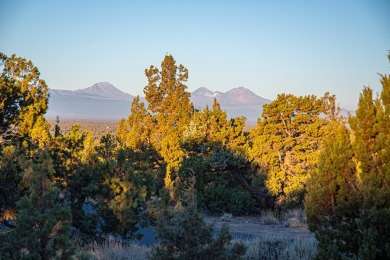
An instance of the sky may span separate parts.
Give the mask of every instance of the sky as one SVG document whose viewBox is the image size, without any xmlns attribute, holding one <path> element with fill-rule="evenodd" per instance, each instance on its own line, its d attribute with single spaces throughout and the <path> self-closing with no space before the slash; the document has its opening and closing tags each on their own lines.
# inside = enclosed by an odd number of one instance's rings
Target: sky
<svg viewBox="0 0 390 260">
<path fill-rule="evenodd" d="M 327 91 L 335 95 L 341 106 L 348 109 L 356 109 L 360 91 L 365 86 L 371 87 L 378 94 L 381 90 L 378 73 L 390 74 L 390 65 L 387 55 L 390 48 L 390 0 L 298 1 L 237 1 L 140 1 L 122 1 L 56 0 L 52 1 L 12 0 L 0 0 L 0 51 L 7 55 L 15 54 L 30 60 L 37 66 L 49 88 L 74 90 L 88 87 L 97 82 L 109 82 L 121 90 L 134 95 L 142 95 L 147 82 L 144 72 L 151 65 L 159 67 L 165 55 L 171 54 L 178 64 L 183 64 L 189 71 L 188 90 L 193 91 L 200 87 L 206 87 L 211 90 L 224 92 L 236 87 L 244 86 L 263 98 L 274 99 L 281 93 L 322 96 Z"/>
</svg>

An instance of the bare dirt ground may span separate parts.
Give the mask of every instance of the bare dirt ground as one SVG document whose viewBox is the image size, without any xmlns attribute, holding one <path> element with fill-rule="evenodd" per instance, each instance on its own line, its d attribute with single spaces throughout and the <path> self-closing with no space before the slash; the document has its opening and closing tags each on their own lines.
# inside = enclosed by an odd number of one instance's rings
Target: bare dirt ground
<svg viewBox="0 0 390 260">
<path fill-rule="evenodd" d="M 309 231 L 307 227 L 287 227 L 285 223 L 271 224 L 263 224 L 262 220 L 258 217 L 234 217 L 229 221 L 222 221 L 220 217 L 206 216 L 205 221 L 209 224 L 214 223 L 215 227 L 219 230 L 221 226 L 225 223 L 229 225 L 230 231 L 234 238 L 240 238 L 249 239 L 259 237 L 290 239 L 304 239 L 315 240 L 314 234 Z"/>
</svg>

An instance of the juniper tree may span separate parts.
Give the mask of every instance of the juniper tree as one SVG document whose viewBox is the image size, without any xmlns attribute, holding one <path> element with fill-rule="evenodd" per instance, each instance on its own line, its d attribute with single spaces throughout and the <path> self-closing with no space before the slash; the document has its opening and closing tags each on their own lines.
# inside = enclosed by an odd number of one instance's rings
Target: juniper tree
<svg viewBox="0 0 390 260">
<path fill-rule="evenodd" d="M 268 104 L 264 105 L 262 117 L 258 122 L 256 127 L 250 131 L 250 139 L 251 147 L 249 150 L 249 156 L 264 169 L 267 171 L 267 176 L 266 185 L 269 191 L 277 200 L 278 204 L 282 204 L 287 202 L 300 203 L 302 202 L 306 182 L 310 171 L 315 169 L 319 151 L 321 146 L 321 140 L 324 134 L 323 128 L 333 117 L 337 116 L 335 98 L 326 93 L 324 97 L 319 99 L 313 95 L 301 97 L 283 94 L 278 95 L 277 99 Z M 321 113 L 325 113 L 326 117 L 321 117 Z"/>
<path fill-rule="evenodd" d="M 38 120 L 40 125 L 44 124 L 45 120 L 43 116 L 47 110 L 48 104 L 48 88 L 44 80 L 40 79 L 40 74 L 38 68 L 34 66 L 32 62 L 14 55 L 8 57 L 4 54 L 0 52 L 0 64 L 3 68 L 0 78 L 0 134 L 3 141 L 8 141 L 12 139 L 20 139 L 21 137 L 28 140 L 35 125 Z M 40 133 L 35 132 L 35 138 Z M 0 139 L 0 146 L 2 144 Z"/>
<path fill-rule="evenodd" d="M 151 133 L 154 128 L 152 122 L 152 118 L 145 107 L 144 103 L 140 101 L 139 96 L 137 96 L 132 103 L 130 114 L 126 120 L 121 120 L 118 125 L 117 136 L 119 141 L 124 147 L 129 148 L 134 151 L 138 150 L 142 150 L 146 149 L 151 146 Z"/>
<path fill-rule="evenodd" d="M 315 233 L 319 243 L 318 248 L 318 257 L 324 259 L 328 258 L 337 259 L 344 257 L 351 257 L 357 255 L 359 246 L 358 245 L 359 238 L 356 220 L 359 214 L 360 200 L 359 182 L 356 173 L 356 166 L 353 160 L 354 153 L 353 152 L 350 137 L 350 133 L 346 127 L 336 122 L 334 122 L 327 127 L 329 131 L 328 135 L 324 142 L 324 147 L 319 156 L 317 167 L 311 174 L 307 186 L 307 194 L 305 198 L 305 212 L 307 216 L 310 230 Z"/>
<path fill-rule="evenodd" d="M 122 119 L 119 123 L 116 135 L 119 143 L 119 145 L 125 154 L 126 160 L 131 164 L 132 170 L 136 173 L 149 173 L 148 177 L 153 179 L 158 178 L 157 189 L 161 189 L 164 185 L 163 181 L 165 176 L 166 170 L 164 161 L 158 151 L 153 147 L 152 134 L 155 130 L 155 124 L 152 117 L 146 108 L 144 103 L 140 101 L 139 97 L 137 96 L 132 103 L 130 114 L 126 120 Z"/>
<path fill-rule="evenodd" d="M 334 138 L 330 137 L 326 142 L 325 147 L 320 157 L 318 170 L 314 173 L 312 179 L 309 183 L 309 190 L 306 202 L 306 210 L 310 228 L 316 232 L 319 239 L 319 253 L 318 257 L 327 258 L 355 257 L 365 259 L 390 259 L 390 226 L 386 220 L 390 218 L 390 190 L 389 186 L 390 178 L 390 116 L 389 111 L 390 81 L 389 76 L 381 75 L 382 91 L 380 96 L 374 99 L 372 89 L 365 87 L 359 99 L 358 108 L 355 116 L 348 118 L 352 133 L 352 142 L 348 140 L 348 135 L 339 127 Z"/>
<path fill-rule="evenodd" d="M 94 198 L 98 188 L 97 183 L 99 179 L 98 168 L 99 160 L 96 149 L 97 148 L 93 138 L 89 132 L 81 131 L 79 125 L 73 125 L 68 135 L 59 134 L 61 129 L 58 129 L 57 135 L 49 147 L 49 151 L 53 159 L 54 173 L 54 180 L 57 187 L 63 195 L 65 200 L 71 208 L 72 216 L 72 225 L 82 232 L 88 234 L 95 234 L 98 216 L 91 214 L 87 214 L 83 208 L 87 202 Z"/>
<path fill-rule="evenodd" d="M 380 97 L 373 99 L 372 90 L 369 88 L 364 88 L 359 100 L 356 116 L 349 119 L 350 124 L 354 134 L 354 139 L 353 146 L 358 164 L 358 175 L 361 180 L 361 186 L 362 200 L 361 213 L 358 221 L 359 231 L 362 235 L 359 254 L 362 258 L 379 259 L 390 258 L 390 224 L 382 220 L 390 218 L 390 129 L 390 106 L 389 102 L 390 84 L 389 76 L 381 74 L 382 92 Z"/>
<path fill-rule="evenodd" d="M 74 248 L 69 239 L 69 235 L 72 215 L 69 207 L 61 201 L 58 190 L 52 182 L 54 171 L 52 160 L 46 152 L 42 152 L 38 157 L 36 162 L 29 165 L 25 171 L 25 178 L 30 184 L 29 194 L 22 198 L 17 204 L 17 215 L 16 228 L 7 234 L 6 241 L 1 250 L 0 258 L 9 259 L 49 259 L 56 258 L 69 259 L 74 253 Z"/>
<path fill-rule="evenodd" d="M 220 105 L 215 98 L 211 109 L 207 106 L 203 109 L 194 112 L 189 123 L 185 128 L 183 135 L 184 142 L 188 145 L 195 145 L 195 147 L 188 147 L 187 149 L 199 150 L 196 148 L 206 144 L 218 143 L 228 149 L 235 151 L 242 151 L 246 141 L 246 138 L 244 134 L 245 117 L 239 117 L 228 120 L 226 112 L 221 109 Z"/>
<path fill-rule="evenodd" d="M 8 57 L 4 54 L 0 52 L 0 66 L 2 69 L 0 76 L 0 187 L 0 219 L 13 218 L 15 215 L 15 207 L 16 203 L 25 193 L 27 186 L 21 183 L 23 175 L 22 167 L 23 161 L 27 160 L 36 153 L 38 147 L 46 147 L 52 139 L 49 133 L 49 124 L 43 116 L 47 109 L 48 99 L 48 88 L 44 80 L 40 79 L 40 74 L 38 68 L 34 66 L 32 62 L 15 55 Z"/>
<path fill-rule="evenodd" d="M 148 103 L 148 110 L 152 113 L 153 129 L 151 139 L 154 147 L 160 153 L 167 165 L 167 172 L 165 178 L 165 185 L 168 189 L 173 190 L 174 173 L 178 170 L 178 167 L 185 153 L 181 147 L 181 135 L 185 127 L 188 123 L 193 109 L 190 100 L 190 95 L 185 84 L 188 78 L 188 70 L 182 65 L 177 66 L 175 59 L 170 55 L 166 55 L 161 64 L 161 71 L 152 65 L 150 68 L 145 70 L 145 74 L 148 80 L 148 84 L 144 89 L 145 97 Z"/>
</svg>

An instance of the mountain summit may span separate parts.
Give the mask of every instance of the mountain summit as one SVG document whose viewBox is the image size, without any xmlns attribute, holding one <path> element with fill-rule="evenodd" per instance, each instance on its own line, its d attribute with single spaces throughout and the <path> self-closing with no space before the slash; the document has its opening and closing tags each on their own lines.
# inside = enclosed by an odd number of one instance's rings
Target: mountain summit
<svg viewBox="0 0 390 260">
<path fill-rule="evenodd" d="M 222 93 L 217 91 L 215 92 L 214 92 L 204 87 L 202 87 L 198 88 L 198 89 L 191 93 L 191 97 L 197 98 L 195 97 L 201 97 L 214 98 L 218 96 L 218 94 L 220 94 Z"/>
<path fill-rule="evenodd" d="M 134 96 L 133 96 L 118 89 L 111 84 L 107 82 L 100 82 L 95 84 L 90 87 L 84 89 L 80 89 L 75 91 L 74 92 L 79 95 L 91 97 L 116 100 L 123 100 L 130 101 L 134 99 Z"/>
</svg>

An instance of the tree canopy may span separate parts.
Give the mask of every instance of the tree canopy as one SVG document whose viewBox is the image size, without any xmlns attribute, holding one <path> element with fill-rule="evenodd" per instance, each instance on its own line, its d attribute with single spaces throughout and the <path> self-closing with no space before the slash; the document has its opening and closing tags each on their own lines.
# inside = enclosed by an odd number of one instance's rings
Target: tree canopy
<svg viewBox="0 0 390 260">
<path fill-rule="evenodd" d="M 390 258 L 390 225 L 382 220 L 390 218 L 390 76 L 380 75 L 382 92 L 376 97 L 368 86 L 363 89 L 355 116 L 346 119 L 340 116 L 335 97 L 326 92 L 323 97 L 282 94 L 265 106 L 256 126 L 249 131 L 245 130 L 246 117 L 229 118 L 216 99 L 210 107 L 194 109 L 187 90 L 188 70 L 182 65 L 177 65 L 172 55 L 165 55 L 160 68 L 151 65 L 145 72 L 148 83 L 144 90 L 146 102 L 137 97 L 133 100 L 128 117 L 119 121 L 116 133 L 102 133 L 96 136 L 74 124 L 64 134 L 58 119 L 52 131 L 44 116 L 48 105 L 48 88 L 33 63 L 21 57 L 0 55 L 1 76 L 0 81 L 0 221 L 9 228 L 8 233 L 0 235 L 0 258 L 69 258 L 77 251 L 69 239 L 71 229 L 87 239 L 102 239 L 109 234 L 125 239 L 140 238 L 139 228 L 148 225 L 156 225 L 160 244 L 153 249 L 152 257 L 187 257 L 231 258 L 240 257 L 245 249 L 239 244 L 231 244 L 231 235 L 224 227 L 217 238 L 213 236 L 212 228 L 205 224 L 199 212 L 245 214 L 258 213 L 266 209 L 284 210 L 289 207 L 305 207 L 309 227 L 315 234 L 318 241 L 318 258 L 347 258 L 382 259 Z"/>
<path fill-rule="evenodd" d="M 0 144 L 5 141 L 7 142 L 11 139 L 19 136 L 24 138 L 31 137 L 32 131 L 34 139 L 40 139 L 42 134 L 42 130 L 33 132 L 36 127 L 41 127 L 45 124 L 43 116 L 47 110 L 48 102 L 48 89 L 44 80 L 40 79 L 40 74 L 38 68 L 34 66 L 32 62 L 14 55 L 8 57 L 4 54 L 0 52 L 0 64 L 3 68 L 0 78 L 0 134 L 2 138 Z"/>
</svg>

